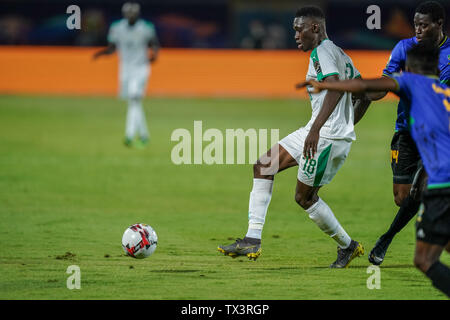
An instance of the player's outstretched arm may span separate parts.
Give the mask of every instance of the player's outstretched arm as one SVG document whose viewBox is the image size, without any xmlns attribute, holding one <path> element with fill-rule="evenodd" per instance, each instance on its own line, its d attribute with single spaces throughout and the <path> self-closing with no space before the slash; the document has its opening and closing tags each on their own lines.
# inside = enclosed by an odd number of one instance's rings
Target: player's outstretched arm
<svg viewBox="0 0 450 320">
<path fill-rule="evenodd" d="M 313 86 L 313 93 L 317 93 L 323 90 L 327 90 L 341 92 L 363 93 L 364 92 L 390 91 L 394 92 L 398 90 L 397 83 L 394 79 L 383 77 L 382 78 L 370 79 L 356 79 L 330 82 L 326 81 L 322 82 L 318 82 L 313 80 L 310 80 L 297 84 L 298 89 L 308 86 Z"/>
<path fill-rule="evenodd" d="M 389 91 L 378 91 L 376 92 L 367 92 L 367 96 L 371 101 L 375 101 L 380 100 L 386 96 L 388 92 Z M 383 75 L 383 79 L 385 77 L 389 78 L 389 76 L 387 76 Z"/>
<path fill-rule="evenodd" d="M 108 55 L 114 53 L 116 49 L 116 45 L 113 43 L 109 43 L 109 45 L 105 48 L 100 50 L 95 53 L 94 52 L 93 58 L 94 60 L 98 58 L 103 55 Z"/>
</svg>

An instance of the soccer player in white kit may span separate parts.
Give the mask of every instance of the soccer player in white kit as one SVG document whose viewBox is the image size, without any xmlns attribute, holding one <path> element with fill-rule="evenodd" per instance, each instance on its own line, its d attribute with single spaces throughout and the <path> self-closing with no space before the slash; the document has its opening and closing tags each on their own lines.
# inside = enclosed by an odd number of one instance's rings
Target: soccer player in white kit
<svg viewBox="0 0 450 320">
<path fill-rule="evenodd" d="M 231 257 L 246 256 L 250 259 L 256 259 L 261 253 L 261 236 L 266 214 L 272 195 L 273 181 L 275 174 L 285 169 L 299 165 L 298 172 L 295 200 L 309 215 L 311 219 L 320 229 L 337 243 L 338 253 L 336 261 L 329 266 L 333 268 L 345 268 L 352 259 L 363 254 L 364 250 L 361 244 L 351 238 L 338 221 L 330 208 L 318 195 L 319 188 L 329 183 L 343 164 L 350 150 L 351 144 L 355 140 L 354 125 L 362 116 L 370 103 L 365 95 L 357 99 L 354 107 L 351 94 L 323 91 L 318 94 L 310 93 L 312 116 L 307 125 L 288 135 L 261 157 L 253 168 L 254 173 L 253 188 L 250 194 L 248 231 L 244 239 L 238 239 L 233 244 L 218 247 L 219 251 Z M 293 25 L 295 32 L 295 40 L 302 51 L 311 51 L 308 72 L 306 78 L 321 81 L 336 81 L 340 79 L 352 79 L 360 76 L 351 59 L 327 37 L 324 16 L 320 8 L 309 6 L 298 10 Z"/>
<path fill-rule="evenodd" d="M 122 6 L 123 19 L 113 22 L 109 30 L 108 37 L 109 46 L 93 54 L 95 59 L 103 55 L 111 54 L 117 50 L 119 52 L 120 64 L 119 68 L 120 96 L 128 101 L 128 108 L 126 121 L 125 140 L 125 146 L 131 146 L 136 135 L 140 136 L 136 146 L 143 146 L 147 144 L 149 139 L 149 134 L 142 103 L 151 69 L 150 64 L 155 61 L 158 55 L 159 47 L 159 42 L 153 24 L 149 22 L 139 18 L 140 12 L 140 6 L 138 3 L 128 2 Z M 151 48 L 150 55 L 148 49 Z"/>
</svg>

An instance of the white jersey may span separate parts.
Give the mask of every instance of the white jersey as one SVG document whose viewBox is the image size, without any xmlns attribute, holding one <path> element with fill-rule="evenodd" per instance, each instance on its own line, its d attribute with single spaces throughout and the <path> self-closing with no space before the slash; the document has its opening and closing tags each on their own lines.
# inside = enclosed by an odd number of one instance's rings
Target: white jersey
<svg viewBox="0 0 450 320">
<path fill-rule="evenodd" d="M 157 36 L 153 24 L 141 19 L 137 20 L 134 25 L 130 26 L 127 19 L 122 19 L 111 24 L 108 35 L 108 42 L 115 44 L 119 54 L 120 60 L 120 66 L 121 72 L 127 72 L 128 70 L 132 70 L 136 68 L 149 67 L 148 43 Z"/>
<path fill-rule="evenodd" d="M 324 81 L 322 80 L 331 75 L 338 75 L 340 80 L 345 80 L 360 77 L 359 71 L 355 68 L 351 59 L 344 51 L 328 39 L 324 39 L 311 53 L 308 71 L 306 78 L 308 80 Z M 330 139 L 348 139 L 355 140 L 356 136 L 354 130 L 354 110 L 352 100 L 351 93 L 344 93 L 333 112 L 320 130 L 320 136 Z M 316 94 L 310 93 L 312 112 L 312 118 L 304 128 L 309 131 L 317 116 L 322 106 L 327 90 Z"/>
</svg>

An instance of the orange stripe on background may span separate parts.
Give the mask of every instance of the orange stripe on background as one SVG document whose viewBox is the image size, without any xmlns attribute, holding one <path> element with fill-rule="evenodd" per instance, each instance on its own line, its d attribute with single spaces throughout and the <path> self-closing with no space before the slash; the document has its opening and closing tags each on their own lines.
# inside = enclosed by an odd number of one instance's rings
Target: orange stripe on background
<svg viewBox="0 0 450 320">
<path fill-rule="evenodd" d="M 219 50 L 188 49 L 161 49 L 158 61 L 152 67 L 152 73 L 147 90 L 148 95 L 159 96 L 186 96 L 209 97 L 229 96 L 240 97 L 307 97 L 305 90 L 297 91 L 293 88 L 296 83 L 304 80 L 307 71 L 309 54 L 293 50 L 285 51 Z M 118 55 L 102 57 L 93 62 L 92 54 L 100 48 L 50 47 L 25 47 L 3 46 L 0 50 L 0 93 L 29 94 L 86 95 L 118 95 Z M 391 53 L 384 51 L 347 51 L 364 78 L 379 77 Z"/>
</svg>

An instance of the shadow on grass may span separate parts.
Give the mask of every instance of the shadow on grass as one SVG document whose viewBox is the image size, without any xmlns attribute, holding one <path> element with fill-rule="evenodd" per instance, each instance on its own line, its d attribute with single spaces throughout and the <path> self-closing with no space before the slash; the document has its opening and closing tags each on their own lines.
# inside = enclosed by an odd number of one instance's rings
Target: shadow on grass
<svg viewBox="0 0 450 320">
<path fill-rule="evenodd" d="M 392 269 L 411 268 L 416 268 L 411 264 L 399 264 L 397 265 L 385 265 L 379 266 L 381 270 L 382 269 Z M 371 265 L 363 265 L 353 266 L 351 265 L 346 268 L 343 269 L 367 269 L 369 266 L 373 266 Z M 330 269 L 330 267 L 328 266 L 314 266 L 309 268 L 313 269 Z"/>
</svg>

